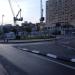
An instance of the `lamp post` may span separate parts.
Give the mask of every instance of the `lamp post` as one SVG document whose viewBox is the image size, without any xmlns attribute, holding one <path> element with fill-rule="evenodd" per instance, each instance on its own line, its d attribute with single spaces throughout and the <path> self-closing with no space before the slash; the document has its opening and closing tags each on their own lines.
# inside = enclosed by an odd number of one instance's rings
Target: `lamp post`
<svg viewBox="0 0 75 75">
<path fill-rule="evenodd" d="M 2 37 L 4 37 L 3 25 L 3 23 L 4 13 L 2 16 L 2 20 L 1 29 Z"/>
<path fill-rule="evenodd" d="M 3 26 L 4 18 L 3 20 L 4 16 L 4 13 L 2 16 L 2 24 Z"/>
<path fill-rule="evenodd" d="M 3 33 L 3 29 L 4 17 L 4 13 L 2 16 L 2 21 L 1 30 Z"/>
</svg>

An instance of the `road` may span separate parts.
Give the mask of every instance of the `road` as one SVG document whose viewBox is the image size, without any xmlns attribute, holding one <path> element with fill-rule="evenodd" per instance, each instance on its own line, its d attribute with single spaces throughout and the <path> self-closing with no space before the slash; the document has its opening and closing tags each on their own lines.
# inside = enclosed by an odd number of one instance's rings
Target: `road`
<svg viewBox="0 0 75 75">
<path fill-rule="evenodd" d="M 21 44 L 13 44 L 15 45 L 11 44 L 12 45 L 8 44 L 0 44 L 0 61 L 1 63 L 8 73 L 8 75 L 75 75 L 75 67 L 73 66 L 74 65 L 75 65 L 75 63 L 70 62 L 66 61 L 61 61 L 56 59 L 50 58 L 45 57 L 40 55 L 28 52 L 18 49 L 21 48 L 22 48 L 30 50 L 38 50 L 44 53 L 53 53 L 58 55 L 62 55 L 64 54 L 66 56 L 71 56 L 75 54 L 74 52 L 70 52 L 72 51 L 64 48 L 65 47 L 58 46 L 58 44 L 56 44 L 53 42 L 49 43 L 51 42 L 39 42 L 37 43 L 29 43 L 25 44 L 27 43 L 23 44 L 25 43 Z M 19 47 L 19 48 L 15 48 L 14 46 Z M 73 65 L 72 65 L 69 64 L 73 64 Z"/>
<path fill-rule="evenodd" d="M 39 43 L 35 43 L 31 44 L 33 43 L 28 44 L 16 45 L 14 46 L 20 49 L 23 49 L 24 51 L 24 49 L 32 51 L 37 51 L 43 54 L 50 54 L 48 53 L 52 54 L 62 57 L 66 57 L 71 58 L 75 57 L 75 50 L 70 49 L 66 47 L 62 47 L 64 46 L 60 44 L 60 43 L 56 41 L 54 42 L 47 42 Z"/>
</svg>

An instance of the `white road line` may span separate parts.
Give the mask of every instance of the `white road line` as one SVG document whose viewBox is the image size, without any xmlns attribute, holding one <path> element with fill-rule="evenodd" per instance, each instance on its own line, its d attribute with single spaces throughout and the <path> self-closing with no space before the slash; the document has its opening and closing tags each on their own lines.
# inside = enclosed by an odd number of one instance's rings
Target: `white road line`
<svg viewBox="0 0 75 75">
<path fill-rule="evenodd" d="M 66 46 L 73 50 L 75 50 L 75 48 L 68 46 Z"/>
<path fill-rule="evenodd" d="M 75 67 L 68 65 L 58 62 L 53 60 L 47 59 L 48 60 L 51 62 L 55 63 L 68 68 L 75 70 Z M 57 56 L 49 53 L 46 55 L 53 58 L 57 58 Z M 31 51 L 34 53 L 38 53 L 37 54 L 41 52 L 36 50 L 35 50 Z M 75 59 L 72 59 L 69 61 L 74 62 L 75 62 Z M 29 50 L 25 48 L 24 48 L 23 50 Z"/>
<path fill-rule="evenodd" d="M 71 47 L 67 46 L 65 46 L 69 49 L 73 49 Z"/>
<path fill-rule="evenodd" d="M 74 62 L 75 62 L 75 59 L 73 58 L 69 61 Z"/>
<path fill-rule="evenodd" d="M 69 44 L 71 42 L 61 42 L 64 44 Z"/>
<path fill-rule="evenodd" d="M 75 70 L 75 67 L 65 64 L 63 64 L 63 63 L 52 60 L 46 58 L 46 60 L 50 61 L 51 62 L 55 63 L 68 68 L 71 69 Z M 71 59 L 73 60 L 69 60 L 73 62 L 75 61 L 75 59 Z M 57 58 L 56 55 L 55 57 Z M 49 54 L 48 56 L 50 56 Z M 51 53 L 51 55 L 52 55 L 52 54 Z"/>
<path fill-rule="evenodd" d="M 55 63 L 63 66 L 71 69 L 75 70 L 75 67 L 73 67 L 69 65 L 64 64 L 53 60 L 48 59 L 49 61 Z"/>
<path fill-rule="evenodd" d="M 31 51 L 34 53 L 38 53 L 37 54 L 41 52 L 36 50 L 35 50 Z"/>
<path fill-rule="evenodd" d="M 60 43 L 61 46 L 71 50 L 71 49 L 75 51 L 75 48 L 71 47 L 72 46 L 67 46 L 63 44 Z"/>
<path fill-rule="evenodd" d="M 64 45 L 60 45 L 69 49 L 75 50 L 75 48 L 68 46 Z"/>
<path fill-rule="evenodd" d="M 26 51 L 29 50 L 25 48 L 21 49 Z"/>
<path fill-rule="evenodd" d="M 49 61 L 55 63 L 63 66 L 71 69 L 75 70 L 75 67 L 68 65 L 62 63 L 52 60 L 48 59 Z M 57 56 L 52 54 L 47 54 L 47 56 L 55 58 L 57 58 Z M 75 62 L 75 59 L 73 59 L 69 61 Z"/>
<path fill-rule="evenodd" d="M 57 58 L 57 56 L 53 54 L 48 53 L 47 55 L 46 53 L 46 56 L 54 58 Z"/>
</svg>

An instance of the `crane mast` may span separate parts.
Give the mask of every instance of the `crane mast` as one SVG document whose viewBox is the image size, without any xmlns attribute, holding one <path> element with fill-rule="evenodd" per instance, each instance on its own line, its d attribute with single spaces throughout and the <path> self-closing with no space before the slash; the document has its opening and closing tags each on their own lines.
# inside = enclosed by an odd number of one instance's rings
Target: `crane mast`
<svg viewBox="0 0 75 75">
<path fill-rule="evenodd" d="M 41 10 L 41 15 L 40 22 L 43 22 L 44 21 L 43 12 L 43 7 L 42 0 L 40 0 L 41 5 L 40 3 L 41 8 L 40 6 Z"/>
</svg>

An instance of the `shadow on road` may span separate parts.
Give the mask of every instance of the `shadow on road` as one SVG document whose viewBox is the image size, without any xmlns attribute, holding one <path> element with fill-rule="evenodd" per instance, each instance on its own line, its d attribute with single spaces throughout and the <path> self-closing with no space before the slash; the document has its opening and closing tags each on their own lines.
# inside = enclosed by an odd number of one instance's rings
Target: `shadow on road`
<svg viewBox="0 0 75 75">
<path fill-rule="evenodd" d="M 27 73 L 15 65 L 13 64 L 4 57 L 0 55 L 0 62 L 6 70 L 8 74 L 9 75 L 29 75 Z"/>
</svg>

